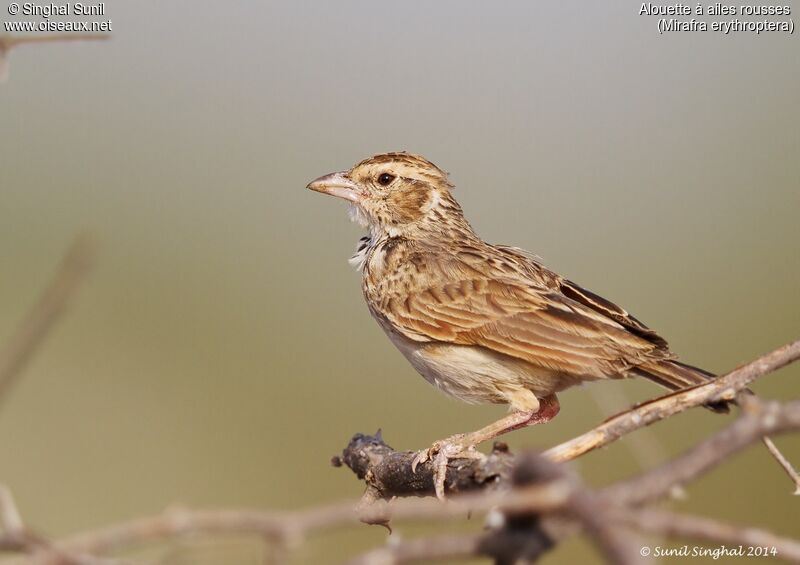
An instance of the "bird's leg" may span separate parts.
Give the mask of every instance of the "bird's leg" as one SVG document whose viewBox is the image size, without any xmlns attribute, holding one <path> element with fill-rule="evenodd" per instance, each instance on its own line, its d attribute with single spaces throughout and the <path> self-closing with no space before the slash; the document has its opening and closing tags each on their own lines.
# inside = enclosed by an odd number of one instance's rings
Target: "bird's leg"
<svg viewBox="0 0 800 565">
<path fill-rule="evenodd" d="M 439 499 L 444 499 L 444 486 L 448 460 L 458 455 L 465 457 L 473 457 L 478 456 L 474 450 L 474 446 L 514 430 L 529 426 L 548 422 L 558 414 L 560 407 L 556 396 L 552 394 L 540 400 L 539 410 L 535 411 L 517 411 L 472 433 L 459 434 L 437 441 L 428 449 L 419 452 L 411 464 L 414 471 L 417 465 L 433 458 L 434 470 L 434 478 L 436 494 Z"/>
</svg>

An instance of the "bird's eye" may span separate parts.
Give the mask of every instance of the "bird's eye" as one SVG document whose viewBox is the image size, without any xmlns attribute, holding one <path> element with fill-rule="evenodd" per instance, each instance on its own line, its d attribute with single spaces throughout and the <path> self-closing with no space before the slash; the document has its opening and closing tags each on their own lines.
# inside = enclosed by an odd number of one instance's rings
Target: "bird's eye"
<svg viewBox="0 0 800 565">
<path fill-rule="evenodd" d="M 396 178 L 394 175 L 387 173 L 383 173 L 378 176 L 377 181 L 381 186 L 387 186 Z"/>
</svg>

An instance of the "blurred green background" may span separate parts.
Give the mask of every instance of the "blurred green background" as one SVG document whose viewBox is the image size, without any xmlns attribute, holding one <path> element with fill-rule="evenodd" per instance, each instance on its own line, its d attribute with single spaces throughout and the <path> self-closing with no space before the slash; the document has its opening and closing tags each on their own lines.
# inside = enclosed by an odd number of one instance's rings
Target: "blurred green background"
<svg viewBox="0 0 800 565">
<path fill-rule="evenodd" d="M 0 412 L 0 481 L 11 487 L 28 522 L 46 532 L 61 535 L 155 512 L 170 506 L 296 508 L 358 496 L 362 487 L 353 475 L 328 463 L 354 433 L 383 429 L 387 442 L 399 449 L 423 448 L 435 439 L 476 428 L 504 414 L 504 408 L 467 406 L 440 395 L 415 373 L 372 321 L 361 298 L 358 276 L 346 262 L 361 231 L 348 222 L 343 204 L 303 189 L 307 181 L 377 152 L 402 149 L 421 153 L 452 173 L 458 197 L 476 230 L 488 241 L 517 245 L 540 254 L 548 266 L 626 307 L 665 336 L 685 361 L 721 372 L 800 335 L 800 111 L 800 53 L 796 35 L 657 34 L 656 19 L 638 15 L 639 3 L 421 2 L 154 2 L 105 3 L 114 30 L 111 42 L 20 47 L 12 55 L 10 81 L 0 89 L 0 339 L 6 339 L 45 283 L 75 232 L 89 229 L 100 242 L 99 264 Z M 800 499 L 790 497 L 790 483 L 762 447 L 756 446 L 690 487 L 679 508 L 799 536 Z M 508 436 L 513 448 L 544 448 L 578 434 L 606 416 L 587 387 L 562 394 L 562 413 L 552 424 Z M 656 426 L 645 440 L 672 455 L 730 421 L 698 409 Z M 365 527 L 319 537 L 297 556 L 297 562 L 328 563 L 385 540 L 385 530 Z M 637 472 L 634 437 L 581 459 L 575 466 L 589 483 L 600 484 Z M 201 545 L 186 562 L 257 563 L 260 550 Z M 791 367 L 754 385 L 766 398 L 796 398 L 800 367 Z M 587 544 L 573 540 L 543 562 L 560 563 L 593 556 Z M 662 392 L 646 382 L 606 383 L 636 401 Z M 800 464 L 800 439 L 786 436 L 777 443 Z M 431 530 L 400 524 L 401 536 Z"/>
</svg>

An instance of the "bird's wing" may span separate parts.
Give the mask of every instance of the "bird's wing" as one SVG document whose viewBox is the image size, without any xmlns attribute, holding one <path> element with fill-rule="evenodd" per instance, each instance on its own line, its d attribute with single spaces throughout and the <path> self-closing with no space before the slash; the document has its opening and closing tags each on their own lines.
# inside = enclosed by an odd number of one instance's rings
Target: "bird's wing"
<svg viewBox="0 0 800 565">
<path fill-rule="evenodd" d="M 450 266 L 448 272 L 462 271 L 467 276 L 454 278 L 429 277 L 428 281 L 445 281 L 419 286 L 414 290 L 396 289 L 377 304 L 377 312 L 387 319 L 396 331 L 415 341 L 432 341 L 479 346 L 526 361 L 534 365 L 565 374 L 593 378 L 614 377 L 634 366 L 650 360 L 668 358 L 670 354 L 653 343 L 628 330 L 624 325 L 580 302 L 522 277 L 502 278 L 481 275 L 476 271 L 454 269 Z"/>
<path fill-rule="evenodd" d="M 527 271 L 531 273 L 547 287 L 562 294 L 566 297 L 582 304 L 598 313 L 615 321 L 631 332 L 649 341 L 661 349 L 668 351 L 669 347 L 667 342 L 653 330 L 622 308 L 610 301 L 580 286 L 574 282 L 563 278 L 551 272 L 541 265 L 539 258 L 520 248 L 501 245 L 494 247 L 503 254 L 512 256 L 518 264 L 524 265 Z"/>
<path fill-rule="evenodd" d="M 562 294 L 619 323 L 632 333 L 654 344 L 660 349 L 668 351 L 669 347 L 665 339 L 628 312 L 617 305 L 602 297 L 581 287 L 570 280 L 562 279 L 559 288 Z"/>
</svg>

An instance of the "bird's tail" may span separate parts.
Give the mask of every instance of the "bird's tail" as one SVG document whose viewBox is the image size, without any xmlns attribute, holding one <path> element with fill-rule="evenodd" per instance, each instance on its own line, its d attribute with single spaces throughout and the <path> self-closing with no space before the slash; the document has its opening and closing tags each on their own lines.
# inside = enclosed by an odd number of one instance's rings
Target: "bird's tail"
<svg viewBox="0 0 800 565">
<path fill-rule="evenodd" d="M 670 390 L 676 391 L 697 386 L 714 379 L 716 375 L 693 366 L 672 360 L 666 360 L 643 364 L 631 370 L 638 376 L 642 376 Z M 721 401 L 703 405 L 716 413 L 729 413 L 729 402 Z"/>
</svg>

